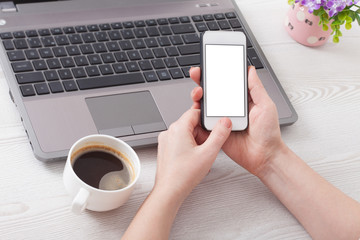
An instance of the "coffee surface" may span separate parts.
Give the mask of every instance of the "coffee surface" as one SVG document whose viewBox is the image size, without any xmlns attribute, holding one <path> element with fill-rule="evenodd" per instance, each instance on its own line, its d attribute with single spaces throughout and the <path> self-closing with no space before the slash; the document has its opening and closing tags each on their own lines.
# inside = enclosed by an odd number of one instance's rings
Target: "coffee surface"
<svg viewBox="0 0 360 240">
<path fill-rule="evenodd" d="M 120 157 L 113 154 L 109 152 L 102 150 L 95 149 L 88 151 L 81 154 L 74 160 L 73 169 L 77 176 L 83 181 L 92 187 L 104 190 L 116 190 L 121 189 L 129 185 L 130 181 L 130 176 L 128 167 L 124 161 Z"/>
</svg>

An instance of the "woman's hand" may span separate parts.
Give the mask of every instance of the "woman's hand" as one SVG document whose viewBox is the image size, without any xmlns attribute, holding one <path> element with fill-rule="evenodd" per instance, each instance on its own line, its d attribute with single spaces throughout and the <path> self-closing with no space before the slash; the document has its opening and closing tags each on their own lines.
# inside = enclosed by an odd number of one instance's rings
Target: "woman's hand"
<svg viewBox="0 0 360 240">
<path fill-rule="evenodd" d="M 249 125 L 247 130 L 239 132 L 232 132 L 229 138 L 225 143 L 223 147 L 224 152 L 233 160 L 253 174 L 259 176 L 267 163 L 274 157 L 272 156 L 281 150 L 284 146 L 281 136 L 276 106 L 268 95 L 258 76 L 254 67 L 250 67 L 248 74 L 249 98 Z M 203 94 L 201 87 L 197 87 L 192 91 L 193 107 L 195 109 L 200 109 L 200 101 Z M 190 70 L 190 76 L 196 83 L 200 84 L 200 68 L 197 67 Z"/>
</svg>

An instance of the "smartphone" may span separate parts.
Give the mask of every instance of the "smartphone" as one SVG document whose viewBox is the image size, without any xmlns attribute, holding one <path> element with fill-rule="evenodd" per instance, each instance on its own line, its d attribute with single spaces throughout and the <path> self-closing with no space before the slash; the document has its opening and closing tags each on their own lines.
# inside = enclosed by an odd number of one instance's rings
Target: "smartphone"
<svg viewBox="0 0 360 240">
<path fill-rule="evenodd" d="M 201 101 L 201 119 L 203 128 L 207 130 L 212 130 L 218 121 L 224 117 L 228 117 L 232 122 L 232 131 L 241 131 L 246 129 L 248 125 L 248 100 L 247 67 L 246 38 L 243 32 L 217 31 L 207 31 L 201 37 L 201 85 L 203 89 L 203 97 Z"/>
</svg>

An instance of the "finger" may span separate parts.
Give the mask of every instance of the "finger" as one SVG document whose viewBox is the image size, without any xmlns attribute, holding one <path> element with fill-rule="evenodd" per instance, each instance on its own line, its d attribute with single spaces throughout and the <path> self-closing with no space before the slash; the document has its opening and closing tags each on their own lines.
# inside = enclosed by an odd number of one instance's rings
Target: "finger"
<svg viewBox="0 0 360 240">
<path fill-rule="evenodd" d="M 195 128 L 197 126 L 200 124 L 200 110 L 198 109 L 190 109 L 184 113 L 177 122 L 178 124 L 182 124 L 185 127 L 190 131 L 192 132 Z"/>
<path fill-rule="evenodd" d="M 195 87 L 192 91 L 191 93 L 191 97 L 193 102 L 199 102 L 201 99 L 203 95 L 203 91 L 201 87 Z"/>
<path fill-rule="evenodd" d="M 256 72 L 256 70 L 253 66 L 249 68 L 249 74 L 248 72 L 249 78 L 248 76 L 249 91 L 251 98 L 255 105 L 266 103 L 270 101 L 272 101 L 270 97 L 268 95 L 265 88 L 264 87 Z"/>
<path fill-rule="evenodd" d="M 191 67 L 190 71 L 189 69 L 190 76 L 193 81 L 199 85 L 200 85 L 200 83 L 201 71 L 199 67 Z"/>
<path fill-rule="evenodd" d="M 211 156 L 216 156 L 229 136 L 231 132 L 232 127 L 232 123 L 230 119 L 228 118 L 223 118 L 219 121 L 218 121 L 214 128 L 207 139 L 201 146 L 205 152 Z"/>
</svg>

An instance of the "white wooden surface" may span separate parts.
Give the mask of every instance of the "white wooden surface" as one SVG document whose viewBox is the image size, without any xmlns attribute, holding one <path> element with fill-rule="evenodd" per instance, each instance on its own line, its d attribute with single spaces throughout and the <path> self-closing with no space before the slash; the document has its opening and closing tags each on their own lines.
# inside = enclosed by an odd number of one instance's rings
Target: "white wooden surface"
<svg viewBox="0 0 360 240">
<path fill-rule="evenodd" d="M 288 8 L 286 0 L 237 0 L 241 9 L 299 115 L 299 120 L 293 125 L 282 129 L 282 134 L 286 143 L 313 168 L 329 181 L 350 196 L 360 201 L 360 83 L 359 58 L 360 27 L 356 23 L 351 31 L 345 31 L 340 44 L 329 43 L 319 48 L 308 48 L 298 44 L 291 39 L 284 30 L 284 18 Z M 0 230 L 0 239 L 119 239 L 153 185 L 156 163 L 156 147 L 146 148 L 137 151 L 142 162 L 142 175 L 131 199 L 119 209 L 105 213 L 86 212 L 79 216 L 72 214 L 69 207 L 71 200 L 66 194 L 62 181 L 63 162 L 45 164 L 34 158 L 18 113 L 8 94 L 8 86 L 1 71 L 0 80 Z M 211 172 L 182 205 L 171 232 L 171 239 L 311 239 L 305 230 L 260 181 L 233 163 L 221 152 Z"/>
</svg>

